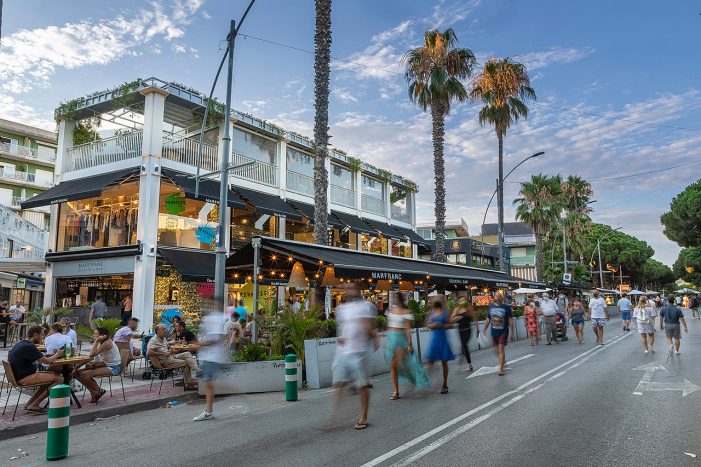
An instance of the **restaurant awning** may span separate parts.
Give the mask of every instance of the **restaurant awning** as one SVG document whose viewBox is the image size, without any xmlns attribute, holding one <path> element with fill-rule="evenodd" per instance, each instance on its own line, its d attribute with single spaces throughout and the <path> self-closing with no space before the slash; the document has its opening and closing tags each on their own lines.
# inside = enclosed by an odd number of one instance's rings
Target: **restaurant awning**
<svg viewBox="0 0 701 467">
<path fill-rule="evenodd" d="M 243 198 L 254 206 L 258 212 L 273 215 L 283 215 L 291 219 L 298 220 L 302 220 L 302 216 L 289 204 L 277 196 L 271 195 L 240 187 L 234 187 L 234 190 Z"/>
<path fill-rule="evenodd" d="M 78 179 L 61 182 L 57 185 L 21 203 L 22 209 L 27 209 L 55 204 L 70 201 L 83 199 L 100 196 L 103 190 L 108 186 L 125 181 L 130 176 L 138 174 L 138 168 L 131 168 L 124 170 Z"/>
<path fill-rule="evenodd" d="M 388 224 L 386 223 L 370 219 L 364 219 L 364 221 L 373 227 L 385 238 L 397 240 L 404 240 L 404 235 L 400 234 L 398 231 Z"/>
<path fill-rule="evenodd" d="M 303 214 L 303 216 L 310 220 L 310 222 L 314 223 L 314 216 L 315 206 L 296 201 L 292 201 L 288 200 L 287 202 L 293 206 L 299 211 Z M 332 215 L 327 215 L 327 224 L 334 227 L 343 227 L 342 223 Z"/>
<path fill-rule="evenodd" d="M 183 281 L 188 282 L 205 282 L 214 280 L 215 262 L 215 254 L 211 252 L 190 249 L 174 248 L 159 246 L 158 250 L 162 257 L 176 269 L 181 276 Z"/>
<path fill-rule="evenodd" d="M 500 272 L 414 259 L 396 257 L 359 251 L 264 237 L 254 237 L 260 240 L 261 256 L 261 264 L 264 276 L 269 271 L 281 272 L 291 268 L 293 261 L 302 261 L 307 274 L 313 274 L 324 265 L 333 265 L 337 277 L 359 279 L 427 282 L 432 285 L 451 286 L 461 286 L 476 285 L 502 287 L 526 285 L 534 284 Z M 253 260 L 253 245 L 249 244 L 229 257 L 227 261 L 227 277 L 235 273 L 242 276 L 248 271 L 252 270 Z"/>
<path fill-rule="evenodd" d="M 332 216 L 336 217 L 340 222 L 349 227 L 351 231 L 358 233 L 365 234 L 370 234 L 376 231 L 364 222 L 359 218 L 353 215 L 348 214 L 337 211 L 332 211 Z"/>
<path fill-rule="evenodd" d="M 220 183 L 212 180 L 200 179 L 199 191 L 199 195 L 195 197 L 196 189 L 196 179 L 192 176 L 184 174 L 168 169 L 162 169 L 162 177 L 167 178 L 184 191 L 186 197 L 192 199 L 197 199 L 209 203 L 218 204 L 220 195 Z M 232 208 L 245 209 L 245 203 L 235 192 L 229 189 L 227 199 L 227 205 Z"/>
<path fill-rule="evenodd" d="M 430 242 L 426 240 L 413 230 L 407 229 L 403 227 L 393 225 L 392 227 L 405 237 L 409 239 L 413 243 L 430 247 Z"/>
</svg>

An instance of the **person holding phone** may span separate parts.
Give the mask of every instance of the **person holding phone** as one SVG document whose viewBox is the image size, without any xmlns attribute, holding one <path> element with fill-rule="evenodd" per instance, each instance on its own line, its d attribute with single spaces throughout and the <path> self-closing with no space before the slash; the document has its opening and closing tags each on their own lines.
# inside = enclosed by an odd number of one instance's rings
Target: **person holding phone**
<svg viewBox="0 0 701 467">
<path fill-rule="evenodd" d="M 94 378 L 102 376 L 115 376 L 119 375 L 121 368 L 121 358 L 119 350 L 115 343 L 109 337 L 109 332 L 106 328 L 100 327 L 94 331 L 93 336 L 94 342 L 88 356 L 94 359 L 86 364 L 84 369 L 76 368 L 72 375 L 88 389 L 91 395 L 90 403 L 96 403 L 107 392 L 101 388 Z"/>
</svg>

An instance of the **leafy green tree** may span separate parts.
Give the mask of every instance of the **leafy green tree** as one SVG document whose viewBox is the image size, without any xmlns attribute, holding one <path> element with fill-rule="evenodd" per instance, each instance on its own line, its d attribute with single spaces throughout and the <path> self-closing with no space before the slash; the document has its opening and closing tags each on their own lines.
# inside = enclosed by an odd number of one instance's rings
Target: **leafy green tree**
<svg viewBox="0 0 701 467">
<path fill-rule="evenodd" d="M 701 287 L 701 246 L 699 247 L 693 247 L 683 248 L 680 252 L 678 257 L 673 266 L 675 278 L 682 278 L 682 279 L 692 283 L 697 287 Z"/>
<path fill-rule="evenodd" d="M 674 241 L 683 247 L 701 246 L 701 179 L 689 186 L 672 200 L 670 207 L 670 211 L 665 213 L 661 217 L 661 221 L 664 226 L 664 233 L 670 240 Z"/>
<path fill-rule="evenodd" d="M 643 266 L 642 280 L 640 282 L 641 285 L 645 285 L 657 290 L 663 287 L 669 289 L 669 285 L 673 283 L 675 279 L 675 274 L 670 267 L 652 258 L 648 258 L 648 259 Z"/>
<path fill-rule="evenodd" d="M 453 101 L 462 102 L 466 100 L 468 95 L 462 81 L 470 77 L 476 62 L 473 52 L 465 48 L 457 48 L 457 38 L 453 30 L 449 28 L 442 32 L 431 30 L 426 31 L 424 37 L 424 45 L 409 51 L 404 55 L 405 76 L 411 101 L 425 111 L 431 109 L 435 195 L 434 211 L 436 220 L 435 231 L 436 246 L 433 260 L 445 262 L 445 175 L 444 152 L 445 118 Z"/>
<path fill-rule="evenodd" d="M 595 273 L 599 270 L 598 259 L 596 252 L 596 245 L 597 239 L 601 239 L 601 249 L 602 269 L 605 273 L 604 280 L 608 281 L 611 286 L 619 283 L 619 279 L 613 279 L 606 266 L 610 266 L 620 272 L 619 268 L 623 268 L 622 274 L 631 278 L 633 283 L 639 283 L 643 275 L 643 268 L 648 259 L 652 257 L 655 250 L 644 241 L 619 231 L 614 230 L 608 225 L 593 223 L 588 236 L 592 249 L 590 254 L 592 259 L 592 268 Z"/>
<path fill-rule="evenodd" d="M 537 280 L 544 280 L 544 269 L 543 240 L 545 236 L 559 220 L 561 208 L 562 190 L 560 177 L 551 177 L 540 174 L 531 176 L 531 181 L 522 183 L 518 198 L 513 201 L 516 208 L 516 218 L 530 226 L 534 231 L 536 239 L 536 272 Z"/>
</svg>

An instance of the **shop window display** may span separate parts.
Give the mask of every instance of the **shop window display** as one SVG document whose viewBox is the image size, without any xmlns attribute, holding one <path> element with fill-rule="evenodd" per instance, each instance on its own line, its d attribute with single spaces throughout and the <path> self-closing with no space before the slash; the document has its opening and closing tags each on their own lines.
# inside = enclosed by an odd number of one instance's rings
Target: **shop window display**
<svg viewBox="0 0 701 467">
<path fill-rule="evenodd" d="M 314 243 L 314 225 L 306 218 L 301 221 L 287 219 L 285 227 L 285 239 L 308 243 Z"/>
<path fill-rule="evenodd" d="M 388 240 L 380 236 L 376 237 L 372 236 L 362 235 L 361 238 L 361 244 L 362 248 L 361 251 L 363 251 L 381 254 L 388 254 Z"/>
<path fill-rule="evenodd" d="M 136 243 L 138 212 L 138 182 L 134 181 L 107 188 L 103 191 L 102 196 L 61 203 L 59 207 L 59 215 L 58 236 L 56 250 L 61 251 L 111 247 L 130 245 Z"/>
<path fill-rule="evenodd" d="M 403 257 L 408 258 L 412 258 L 413 251 L 412 250 L 412 244 L 409 242 L 405 242 L 394 240 L 392 240 L 392 256 Z"/>
<path fill-rule="evenodd" d="M 334 228 L 333 231 L 333 245 L 336 247 L 349 249 L 353 250 L 357 250 L 357 238 L 358 234 L 354 232 L 347 228 L 342 229 Z"/>
<path fill-rule="evenodd" d="M 278 237 L 278 220 L 277 216 L 259 213 L 250 205 L 245 209 L 233 209 L 231 219 L 231 249 L 235 251 L 249 244 L 253 236 L 259 236 Z"/>
<path fill-rule="evenodd" d="M 162 182 L 161 187 L 159 206 L 158 233 L 158 243 L 163 245 L 211 250 L 215 248 L 215 244 L 218 221 L 218 205 L 198 200 L 186 199 L 180 188 L 170 183 Z"/>
</svg>

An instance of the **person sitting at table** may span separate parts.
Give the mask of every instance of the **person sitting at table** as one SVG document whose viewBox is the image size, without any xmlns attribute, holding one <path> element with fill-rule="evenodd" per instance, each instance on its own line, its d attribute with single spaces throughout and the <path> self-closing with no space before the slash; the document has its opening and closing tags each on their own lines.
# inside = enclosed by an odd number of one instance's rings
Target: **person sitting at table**
<svg viewBox="0 0 701 467">
<path fill-rule="evenodd" d="M 28 331 L 27 338 L 20 341 L 13 346 L 8 355 L 9 362 L 16 381 L 23 386 L 35 385 L 39 387 L 27 402 L 25 406 L 25 410 L 36 413 L 45 414 L 49 412 L 45 409 L 40 407 L 40 403 L 48 396 L 50 388 L 65 381 L 62 376 L 56 373 L 47 371 L 36 371 L 35 362 L 50 365 L 63 356 L 62 348 L 50 356 L 44 356 L 36 347 L 41 341 L 43 337 L 43 329 L 39 326 L 32 326 Z"/>
<path fill-rule="evenodd" d="M 64 317 L 60 319 L 60 323 L 64 330 L 64 334 L 70 338 L 73 345 L 76 350 L 78 347 L 77 339 L 77 335 L 75 331 L 70 326 L 68 319 Z"/>
<path fill-rule="evenodd" d="M 179 321 L 174 323 L 174 332 L 175 330 L 174 338 L 176 342 L 184 340 L 188 344 L 197 342 L 197 338 L 194 333 L 187 329 L 183 321 Z"/>
<path fill-rule="evenodd" d="M 45 338 L 44 342 L 46 349 L 46 353 L 49 355 L 53 354 L 57 349 L 61 349 L 65 346 L 69 349 L 73 343 L 73 342 L 69 336 L 63 334 L 63 326 L 59 323 L 52 324 L 48 334 Z"/>
<path fill-rule="evenodd" d="M 26 310 L 22 303 L 22 301 L 18 298 L 15 303 L 15 304 L 9 307 L 10 331 L 13 332 L 16 327 L 18 323 L 22 322 L 24 318 Z"/>
<path fill-rule="evenodd" d="M 73 375 L 79 381 L 88 389 L 91 395 L 90 403 L 96 403 L 107 392 L 101 388 L 94 378 L 102 376 L 115 376 L 119 375 L 121 368 L 121 358 L 119 350 L 116 345 L 109 337 L 109 332 L 106 328 L 98 327 L 93 334 L 94 343 L 88 355 L 95 360 L 86 363 L 84 368 L 78 368 L 74 370 Z"/>
<path fill-rule="evenodd" d="M 178 322 L 182 322 L 182 318 L 179 316 L 174 316 L 171 323 L 167 328 L 167 338 L 170 342 L 174 339 L 175 333 L 175 326 Z"/>
<path fill-rule="evenodd" d="M 132 317 L 127 321 L 127 325 L 119 329 L 115 334 L 113 340 L 117 343 L 128 343 L 131 351 L 132 356 L 137 357 L 141 355 L 141 351 L 137 348 L 131 342 L 132 338 L 136 338 L 143 337 L 143 333 L 140 335 L 136 335 L 136 331 L 138 327 L 139 319 Z"/>
<path fill-rule="evenodd" d="M 192 372 L 199 372 L 201 371 L 194 356 L 189 352 L 174 354 L 169 348 L 166 337 L 167 327 L 163 324 L 158 324 L 155 328 L 155 334 L 149 341 L 147 347 L 147 355 L 153 359 L 157 359 L 163 368 L 170 369 L 183 368 L 183 378 L 185 386 L 185 390 L 197 390 L 197 385 L 193 384 L 191 376 Z"/>
<path fill-rule="evenodd" d="M 234 352 L 238 350 L 238 345 L 243 334 L 243 329 L 239 321 L 240 315 L 235 311 L 234 311 L 230 320 L 225 323 L 225 327 L 224 332 L 226 341 L 226 345 Z"/>
</svg>

